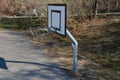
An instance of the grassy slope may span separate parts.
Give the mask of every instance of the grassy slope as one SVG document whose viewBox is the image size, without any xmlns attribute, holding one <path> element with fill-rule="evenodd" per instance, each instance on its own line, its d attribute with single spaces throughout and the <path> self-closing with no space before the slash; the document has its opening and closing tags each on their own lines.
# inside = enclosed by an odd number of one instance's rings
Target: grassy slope
<svg viewBox="0 0 120 80">
<path fill-rule="evenodd" d="M 80 40 L 79 41 L 80 45 L 81 43 L 80 50 L 81 51 L 82 51 L 86 53 L 90 53 L 86 55 L 85 56 L 95 61 L 96 62 L 100 63 L 103 67 L 109 68 L 116 71 L 120 71 L 120 53 L 119 55 L 120 51 L 120 20 L 118 19 L 110 19 L 112 20 L 108 19 L 110 20 L 106 20 L 105 24 L 95 25 L 89 26 L 87 27 L 92 27 L 90 28 L 92 29 L 88 28 L 89 29 L 84 36 L 84 33 L 83 35 L 79 35 Z M 99 19 L 98 21 L 100 23 L 101 23 Z"/>
<path fill-rule="evenodd" d="M 119 80 L 120 78 L 120 53 L 119 55 L 120 51 L 120 20 L 119 18 L 117 19 L 110 19 L 104 20 L 106 19 L 101 20 L 97 20 L 92 22 L 91 21 L 86 24 L 88 24 L 86 28 L 86 32 L 83 33 L 78 36 L 77 36 L 79 40 L 80 48 L 79 46 L 79 51 L 81 51 L 80 53 L 88 59 L 89 59 L 98 64 L 100 65 L 92 68 L 93 72 L 92 71 L 88 72 L 88 74 L 86 74 L 89 79 L 89 74 L 91 74 L 91 72 L 94 73 L 90 78 L 94 80 L 96 79 L 101 80 Z M 88 67 L 91 65 L 86 66 Z M 95 77 L 96 76 L 98 77 Z"/>
</svg>

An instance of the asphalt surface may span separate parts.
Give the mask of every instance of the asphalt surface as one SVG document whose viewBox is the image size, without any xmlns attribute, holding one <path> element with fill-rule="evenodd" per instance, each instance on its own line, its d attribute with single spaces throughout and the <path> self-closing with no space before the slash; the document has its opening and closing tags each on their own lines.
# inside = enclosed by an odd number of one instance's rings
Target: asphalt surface
<svg viewBox="0 0 120 80">
<path fill-rule="evenodd" d="M 67 75 L 64 70 L 62 70 L 56 62 L 58 62 L 53 60 L 53 59 L 48 57 L 42 53 L 42 49 L 38 46 L 32 43 L 24 34 L 20 32 L 16 32 L 7 30 L 0 30 L 0 80 L 74 80 L 74 78 Z"/>
</svg>

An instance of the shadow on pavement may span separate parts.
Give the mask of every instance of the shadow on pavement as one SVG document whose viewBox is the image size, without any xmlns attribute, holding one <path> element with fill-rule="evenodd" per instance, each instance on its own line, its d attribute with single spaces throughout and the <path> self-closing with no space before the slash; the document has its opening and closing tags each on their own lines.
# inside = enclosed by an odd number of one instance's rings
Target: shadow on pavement
<svg viewBox="0 0 120 80">
<path fill-rule="evenodd" d="M 57 68 L 56 64 L 53 64 L 53 66 L 51 62 L 50 65 L 40 63 L 32 62 L 19 61 L 16 61 L 6 60 L 6 62 L 15 63 L 20 63 L 29 64 L 41 66 L 52 68 L 61 69 L 63 69 L 58 67 Z"/>
<path fill-rule="evenodd" d="M 72 76 L 70 77 L 69 75 L 65 74 L 66 72 L 66 70 L 62 68 L 59 68 L 58 65 L 57 65 L 54 63 L 44 63 L 46 64 L 33 62 L 18 61 L 7 60 L 5 61 L 8 63 L 23 64 L 28 64 L 37 66 L 42 67 L 40 69 L 36 69 L 30 70 L 32 69 L 28 70 L 30 69 L 25 70 L 23 69 L 16 73 L 18 75 L 22 75 L 23 77 L 32 78 L 34 77 L 38 79 L 47 80 L 74 80 Z"/>
</svg>

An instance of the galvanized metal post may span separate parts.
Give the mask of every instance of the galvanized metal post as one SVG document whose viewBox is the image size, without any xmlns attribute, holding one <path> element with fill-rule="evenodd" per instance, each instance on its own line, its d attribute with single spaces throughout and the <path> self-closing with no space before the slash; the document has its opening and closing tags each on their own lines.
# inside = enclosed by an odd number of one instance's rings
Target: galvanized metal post
<svg viewBox="0 0 120 80">
<path fill-rule="evenodd" d="M 72 43 L 73 51 L 73 59 L 72 70 L 75 74 L 77 71 L 77 61 L 78 49 L 78 43 L 73 36 L 69 31 L 70 30 L 66 30 L 66 33 L 67 35 L 70 39 Z"/>
</svg>

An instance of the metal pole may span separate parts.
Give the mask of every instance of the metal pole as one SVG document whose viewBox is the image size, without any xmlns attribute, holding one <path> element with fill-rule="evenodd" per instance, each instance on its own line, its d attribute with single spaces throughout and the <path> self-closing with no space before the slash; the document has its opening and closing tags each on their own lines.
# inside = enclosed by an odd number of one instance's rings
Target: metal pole
<svg viewBox="0 0 120 80">
<path fill-rule="evenodd" d="M 67 35 L 70 39 L 72 43 L 73 51 L 73 59 L 72 70 L 75 74 L 77 71 L 77 61 L 78 49 L 78 43 L 73 36 L 69 31 L 70 30 L 66 30 L 66 33 Z"/>
<path fill-rule="evenodd" d="M 31 27 L 29 27 L 29 30 L 33 37 L 34 40 L 35 38 L 35 33 L 33 32 Z"/>
</svg>

